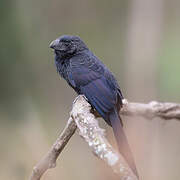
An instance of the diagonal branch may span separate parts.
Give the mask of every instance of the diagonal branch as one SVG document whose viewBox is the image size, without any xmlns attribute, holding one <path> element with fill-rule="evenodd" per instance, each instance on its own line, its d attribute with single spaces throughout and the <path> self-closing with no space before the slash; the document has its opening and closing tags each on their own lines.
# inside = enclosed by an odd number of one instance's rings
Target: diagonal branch
<svg viewBox="0 0 180 180">
<path fill-rule="evenodd" d="M 51 148 L 48 152 L 40 161 L 33 169 L 32 174 L 30 178 L 30 180 L 40 180 L 42 175 L 49 169 L 51 168 L 55 168 L 56 166 L 56 161 L 60 153 L 61 153 L 65 146 L 67 144 L 71 137 L 74 133 L 77 127 L 75 122 L 71 116 L 68 121 L 66 126 L 63 131 L 57 139 L 55 143 L 53 144 Z"/>
<path fill-rule="evenodd" d="M 69 140 L 74 133 L 78 126 L 79 133 L 82 138 L 87 142 L 91 148 L 93 153 L 99 158 L 101 159 L 115 171 L 121 180 L 131 179 L 132 180 L 137 180 L 139 179 L 135 176 L 122 156 L 116 152 L 106 139 L 104 134 L 104 130 L 99 127 L 98 122 L 95 118 L 94 114 L 98 115 L 94 111 L 93 113 L 90 105 L 83 96 L 78 96 L 75 101 L 68 121 L 66 126 L 63 131 L 52 146 L 48 152 L 42 159 L 33 169 L 32 176 L 31 174 L 30 180 L 40 180 L 42 176 L 47 170 L 56 166 L 56 161 L 58 157 Z M 123 107 L 120 112 L 120 114 L 128 116 L 142 116 L 149 119 L 153 119 L 155 117 L 159 117 L 165 120 L 175 119 L 180 120 L 180 104 L 171 103 L 167 103 L 151 102 L 149 104 L 133 103 L 129 103 L 124 98 L 123 103 Z"/>
<path fill-rule="evenodd" d="M 129 180 L 127 179 L 134 180 L 138 180 L 138 179 L 134 174 L 122 156 L 122 155 L 115 151 L 108 141 L 107 140 L 104 133 L 104 130 L 99 127 L 97 119 L 95 119 L 95 117 L 91 112 L 91 107 L 90 105 L 83 96 L 78 96 L 78 97 L 73 107 L 71 114 L 75 121 L 79 131 L 80 136 L 88 143 L 91 148 L 93 153 L 99 158 L 104 161 L 107 165 L 111 167 L 116 174 L 120 177 L 120 180 Z"/>
</svg>

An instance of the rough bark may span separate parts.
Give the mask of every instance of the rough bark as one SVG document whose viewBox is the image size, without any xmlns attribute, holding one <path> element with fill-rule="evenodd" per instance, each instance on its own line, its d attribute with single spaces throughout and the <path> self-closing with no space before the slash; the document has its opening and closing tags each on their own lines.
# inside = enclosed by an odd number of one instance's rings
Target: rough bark
<svg viewBox="0 0 180 180">
<path fill-rule="evenodd" d="M 78 127 L 79 134 L 88 144 L 92 150 L 95 155 L 102 160 L 113 169 L 115 173 L 119 176 L 121 180 L 136 180 L 138 179 L 133 173 L 124 159 L 121 155 L 115 151 L 108 141 L 105 136 L 104 130 L 99 127 L 98 122 L 93 113 L 90 105 L 82 95 L 79 95 L 73 103 L 73 107 L 68 121 L 66 126 L 63 131 L 52 146 L 48 152 L 33 169 L 32 174 L 29 180 L 39 180 L 42 176 L 47 170 L 56 166 L 56 161 L 58 157 Z M 134 103 L 128 103 L 127 100 L 123 100 L 124 105 L 120 112 L 120 114 L 128 116 L 142 116 L 148 119 L 151 119 L 155 117 L 160 117 L 165 120 L 176 119 L 180 120 L 180 104 L 170 103 L 161 103 L 153 101 L 148 104 Z"/>
</svg>

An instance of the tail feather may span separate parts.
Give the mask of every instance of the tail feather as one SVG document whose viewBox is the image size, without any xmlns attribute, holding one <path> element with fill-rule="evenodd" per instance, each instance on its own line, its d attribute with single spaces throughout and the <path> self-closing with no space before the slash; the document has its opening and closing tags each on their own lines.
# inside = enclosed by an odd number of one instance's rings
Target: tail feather
<svg viewBox="0 0 180 180">
<path fill-rule="evenodd" d="M 139 177 L 138 174 L 134 160 L 132 153 L 130 149 L 127 138 L 125 134 L 122 126 L 122 122 L 120 117 L 116 110 L 110 114 L 109 119 L 111 123 L 113 130 L 114 134 L 118 147 L 120 153 L 125 159 L 128 164 L 137 177 Z"/>
</svg>

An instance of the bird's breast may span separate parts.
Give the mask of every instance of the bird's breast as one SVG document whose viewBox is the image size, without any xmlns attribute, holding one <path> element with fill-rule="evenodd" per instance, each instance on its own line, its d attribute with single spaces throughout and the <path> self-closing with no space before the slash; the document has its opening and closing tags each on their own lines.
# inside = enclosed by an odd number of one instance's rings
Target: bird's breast
<svg viewBox="0 0 180 180">
<path fill-rule="evenodd" d="M 61 76 L 62 77 L 65 79 L 67 79 L 67 72 L 69 68 L 69 60 L 64 60 L 63 58 L 63 60 L 55 58 L 55 63 L 57 70 L 57 71 Z"/>
</svg>

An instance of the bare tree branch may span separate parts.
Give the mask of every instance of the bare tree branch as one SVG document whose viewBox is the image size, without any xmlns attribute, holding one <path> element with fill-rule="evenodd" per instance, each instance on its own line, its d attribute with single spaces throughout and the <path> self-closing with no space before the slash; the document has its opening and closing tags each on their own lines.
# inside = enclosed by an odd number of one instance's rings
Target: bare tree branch
<svg viewBox="0 0 180 180">
<path fill-rule="evenodd" d="M 99 127 L 97 119 L 95 119 L 95 117 L 91 112 L 91 107 L 90 105 L 83 96 L 78 96 L 78 98 L 75 103 L 72 110 L 71 114 L 75 121 L 79 131 L 80 136 L 88 143 L 92 150 L 92 151 L 97 157 L 101 159 L 114 170 L 115 173 L 119 176 L 121 180 L 138 180 L 138 179 L 133 173 L 124 159 L 121 154 L 117 153 L 109 143 L 105 137 L 104 130 Z"/>
<path fill-rule="evenodd" d="M 120 114 L 128 116 L 142 116 L 146 118 L 147 119 L 152 119 L 156 117 L 158 117 L 165 120 L 171 120 L 173 119 L 180 120 L 180 104 L 172 103 L 162 103 L 155 101 L 153 101 L 147 104 L 139 103 L 128 103 L 127 100 L 124 99 L 123 104 L 124 102 L 124 105 L 120 112 Z"/>
<path fill-rule="evenodd" d="M 67 144 L 71 137 L 74 133 L 77 127 L 75 122 L 71 116 L 68 121 L 66 126 L 63 131 L 57 139 L 55 143 L 53 144 L 51 148 L 48 152 L 40 161 L 33 169 L 32 176 L 31 174 L 30 180 L 40 180 L 41 177 L 48 169 L 56 167 L 56 161 L 60 153 L 61 153 L 65 146 Z"/>
<path fill-rule="evenodd" d="M 92 110 L 90 105 L 83 96 L 79 95 L 74 102 L 70 116 L 66 126 L 63 131 L 58 138 L 49 151 L 42 159 L 33 169 L 32 176 L 31 174 L 30 180 L 40 180 L 41 177 L 47 170 L 56 166 L 56 161 L 59 155 L 71 137 L 74 133 L 77 127 L 79 131 L 80 136 L 86 141 L 91 148 L 93 153 L 99 158 L 101 159 L 108 165 L 117 173 L 121 180 L 125 180 L 129 179 L 134 180 L 139 180 L 133 173 L 126 162 L 123 157 L 114 150 L 105 137 L 104 130 L 99 127 L 98 122 L 95 118 L 94 114 L 98 115 Z M 136 103 L 129 103 L 124 98 L 123 103 L 123 107 L 120 112 L 120 114 L 128 116 L 142 116 L 146 118 L 151 119 L 155 117 L 159 117 L 166 120 L 175 119 L 180 120 L 180 104 L 170 103 L 161 103 L 153 101 L 148 104 Z"/>
</svg>

